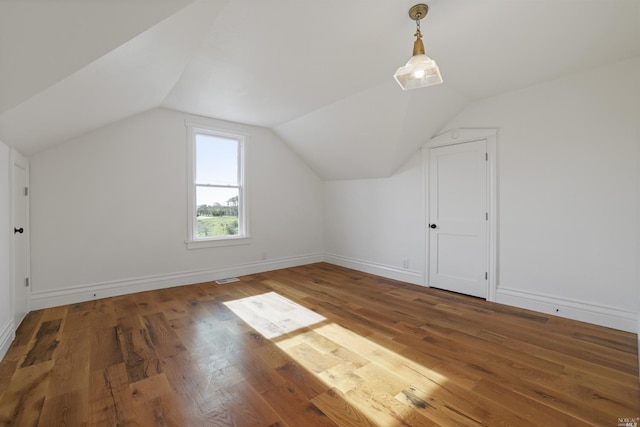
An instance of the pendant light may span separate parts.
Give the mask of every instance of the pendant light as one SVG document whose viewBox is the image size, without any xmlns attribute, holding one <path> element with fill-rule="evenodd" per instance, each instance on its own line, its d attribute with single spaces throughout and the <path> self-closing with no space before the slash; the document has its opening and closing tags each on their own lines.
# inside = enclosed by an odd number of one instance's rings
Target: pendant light
<svg viewBox="0 0 640 427">
<path fill-rule="evenodd" d="M 405 65 L 396 70 L 394 77 L 403 90 L 409 90 L 439 84 L 443 82 L 439 69 L 435 61 L 428 57 L 425 53 L 420 26 L 420 20 L 424 18 L 428 12 L 428 5 L 424 4 L 417 4 L 410 8 L 409 13 L 410 18 L 416 22 L 417 28 L 415 35 L 416 39 L 414 43 L 413 56 Z"/>
</svg>

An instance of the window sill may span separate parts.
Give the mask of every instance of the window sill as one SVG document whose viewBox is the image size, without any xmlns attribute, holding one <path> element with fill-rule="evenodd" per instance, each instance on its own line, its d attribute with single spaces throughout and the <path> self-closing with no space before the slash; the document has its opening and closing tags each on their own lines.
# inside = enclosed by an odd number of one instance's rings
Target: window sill
<svg viewBox="0 0 640 427">
<path fill-rule="evenodd" d="M 188 250 L 195 249 L 230 246 L 250 244 L 252 239 L 249 237 L 231 237 L 233 238 L 213 239 L 189 240 L 185 242 Z"/>
</svg>

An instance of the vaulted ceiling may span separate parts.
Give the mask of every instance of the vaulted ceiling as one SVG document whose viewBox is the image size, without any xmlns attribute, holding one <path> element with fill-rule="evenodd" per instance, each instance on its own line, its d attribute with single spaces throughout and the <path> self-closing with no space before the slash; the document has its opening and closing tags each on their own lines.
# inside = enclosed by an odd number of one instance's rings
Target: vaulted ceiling
<svg viewBox="0 0 640 427">
<path fill-rule="evenodd" d="M 0 140 L 30 155 L 81 134 L 132 115 L 159 106 L 222 119 L 271 128 L 325 180 L 389 176 L 468 102 L 521 88 L 600 65 L 640 55 L 640 0 L 427 0 L 430 10 L 422 25 L 427 54 L 438 62 L 445 84 L 404 93 L 392 78 L 393 71 L 410 58 L 415 26 L 406 13 L 417 0 L 323 0 L 141 0 L 121 1 L 99 0 L 0 0 Z"/>
</svg>

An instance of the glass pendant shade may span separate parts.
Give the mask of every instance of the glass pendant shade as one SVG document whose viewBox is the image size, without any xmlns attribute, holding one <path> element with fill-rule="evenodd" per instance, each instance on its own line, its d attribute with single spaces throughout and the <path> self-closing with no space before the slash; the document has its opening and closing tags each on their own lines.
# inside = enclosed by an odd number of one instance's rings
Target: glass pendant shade
<svg viewBox="0 0 640 427">
<path fill-rule="evenodd" d="M 395 80 L 401 86 L 403 90 L 410 90 L 439 84 L 443 82 L 439 69 L 435 61 L 428 57 L 425 52 L 420 25 L 420 20 L 425 17 L 429 9 L 428 5 L 424 4 L 416 4 L 409 11 L 409 17 L 416 22 L 416 31 L 412 58 L 403 66 L 397 69 L 394 75 Z"/>
<path fill-rule="evenodd" d="M 396 70 L 394 77 L 403 90 L 409 90 L 439 84 L 443 82 L 439 69 L 435 61 L 424 54 L 416 54 L 404 65 Z"/>
</svg>

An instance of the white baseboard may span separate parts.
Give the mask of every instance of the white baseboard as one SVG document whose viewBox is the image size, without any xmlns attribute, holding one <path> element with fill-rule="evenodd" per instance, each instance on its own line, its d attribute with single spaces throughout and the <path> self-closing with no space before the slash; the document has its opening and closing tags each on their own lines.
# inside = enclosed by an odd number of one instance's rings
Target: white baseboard
<svg viewBox="0 0 640 427">
<path fill-rule="evenodd" d="M 150 276 L 83 285 L 50 291 L 32 292 L 30 300 L 30 309 L 35 310 L 88 301 L 103 298 L 172 287 L 213 281 L 231 277 L 240 276 L 325 261 L 322 254 L 310 254 L 299 256 L 282 258 L 211 269 Z"/>
<path fill-rule="evenodd" d="M 332 264 L 388 278 L 418 285 L 426 286 L 423 271 L 406 269 L 328 253 L 318 253 L 249 263 L 211 269 L 150 276 L 91 284 L 49 291 L 31 293 L 30 309 L 35 310 L 114 296 L 191 284 L 208 282 L 230 277 L 240 276 L 325 261 Z M 640 332 L 640 315 L 634 312 L 626 311 L 606 306 L 565 299 L 552 295 L 548 295 L 501 287 L 498 287 L 496 302 L 613 328 L 634 333 Z M 6 351 L 14 337 L 13 322 L 0 331 L 0 354 Z"/>
<path fill-rule="evenodd" d="M 11 344 L 15 337 L 15 329 L 14 325 L 13 320 L 9 320 L 2 328 L 0 332 L 0 360 L 5 356 Z"/>
<path fill-rule="evenodd" d="M 396 280 L 423 286 L 425 282 L 423 272 L 418 270 L 404 269 L 382 264 L 342 256 L 333 254 L 325 253 L 324 260 L 329 263 L 356 270 Z"/>
<path fill-rule="evenodd" d="M 622 310 L 612 307 L 565 299 L 556 296 L 530 292 L 514 289 L 499 287 L 497 291 L 497 297 L 496 302 L 571 319 L 590 323 L 638 334 L 640 326 L 638 313 Z"/>
</svg>

